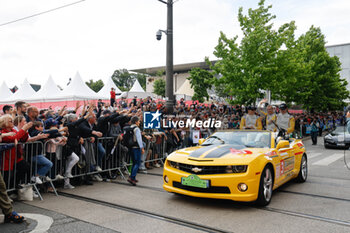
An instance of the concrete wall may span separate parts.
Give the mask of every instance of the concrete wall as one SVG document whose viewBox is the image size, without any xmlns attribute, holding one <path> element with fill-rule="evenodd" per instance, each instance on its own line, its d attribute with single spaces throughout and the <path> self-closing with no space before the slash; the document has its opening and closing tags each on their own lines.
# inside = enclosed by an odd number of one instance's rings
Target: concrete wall
<svg viewBox="0 0 350 233">
<path fill-rule="evenodd" d="M 174 93 L 177 91 L 186 80 L 186 78 L 190 76 L 190 74 L 188 73 L 175 73 L 174 76 L 173 80 L 174 82 Z M 153 89 L 154 81 L 158 79 L 162 79 L 164 80 L 166 79 L 165 75 L 161 77 L 156 76 L 148 77 L 146 84 L 146 92 L 152 92 L 153 94 L 154 87 Z"/>
</svg>

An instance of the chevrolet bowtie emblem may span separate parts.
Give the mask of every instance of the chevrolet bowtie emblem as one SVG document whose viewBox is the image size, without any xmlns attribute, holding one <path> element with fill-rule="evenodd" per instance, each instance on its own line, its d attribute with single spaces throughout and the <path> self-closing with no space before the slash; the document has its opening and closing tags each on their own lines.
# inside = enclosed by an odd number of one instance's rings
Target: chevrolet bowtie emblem
<svg viewBox="0 0 350 233">
<path fill-rule="evenodd" d="M 202 171 L 202 169 L 197 167 L 195 167 L 191 169 L 193 172 L 197 173 Z"/>
</svg>

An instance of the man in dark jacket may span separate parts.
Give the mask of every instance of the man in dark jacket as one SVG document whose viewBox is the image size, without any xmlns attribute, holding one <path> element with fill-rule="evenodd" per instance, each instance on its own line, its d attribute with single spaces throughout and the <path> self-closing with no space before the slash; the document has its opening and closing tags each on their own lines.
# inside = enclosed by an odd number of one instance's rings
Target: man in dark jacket
<svg viewBox="0 0 350 233">
<path fill-rule="evenodd" d="M 112 114 L 112 112 L 108 110 L 104 110 L 102 114 L 103 114 L 99 119 L 98 117 L 97 124 L 97 130 L 103 134 L 103 137 L 107 137 L 108 133 L 110 127 L 109 126 L 110 123 L 119 116 L 119 113 L 116 113 Z"/>
<path fill-rule="evenodd" d="M 89 148 L 86 157 L 88 166 L 90 166 L 90 169 L 98 171 L 102 171 L 101 167 L 102 163 L 102 160 L 105 155 L 105 151 L 101 143 L 97 142 L 97 137 L 102 137 L 103 135 L 102 133 L 97 130 L 96 121 L 96 115 L 93 113 L 87 117 L 87 120 L 82 122 L 78 127 L 80 131 L 80 136 L 84 138 L 88 138 L 90 143 L 89 145 L 87 141 L 85 145 L 85 146 Z M 97 160 L 97 167 L 96 164 L 95 159 L 93 153 L 94 149 L 93 149 L 96 144 L 97 143 L 98 153 Z M 98 181 L 102 181 L 103 180 L 99 177 L 95 177 Z"/>
</svg>

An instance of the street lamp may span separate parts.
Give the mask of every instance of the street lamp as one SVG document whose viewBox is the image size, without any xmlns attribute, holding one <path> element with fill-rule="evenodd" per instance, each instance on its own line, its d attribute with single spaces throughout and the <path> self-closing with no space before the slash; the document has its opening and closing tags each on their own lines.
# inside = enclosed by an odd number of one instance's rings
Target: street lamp
<svg viewBox="0 0 350 233">
<path fill-rule="evenodd" d="M 167 2 L 162 0 L 157 0 L 167 5 L 167 29 L 166 31 L 162 30 L 158 30 L 156 34 L 156 36 L 157 40 L 161 40 L 162 32 L 166 34 L 167 36 L 167 43 L 166 48 L 167 46 L 166 55 L 166 93 L 165 93 L 167 98 L 166 105 L 168 115 L 173 113 L 174 103 L 173 82 L 173 4 L 173 0 L 167 0 Z"/>
</svg>

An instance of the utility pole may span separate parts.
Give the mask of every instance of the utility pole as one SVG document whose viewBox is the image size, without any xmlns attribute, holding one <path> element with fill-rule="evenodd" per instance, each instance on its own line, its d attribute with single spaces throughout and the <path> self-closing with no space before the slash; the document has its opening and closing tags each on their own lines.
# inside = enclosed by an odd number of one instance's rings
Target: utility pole
<svg viewBox="0 0 350 233">
<path fill-rule="evenodd" d="M 175 98 L 174 100 L 173 69 L 173 0 L 167 0 L 167 2 L 166 2 L 162 0 L 157 0 L 167 5 L 167 28 L 166 33 L 167 37 L 166 54 L 166 94 L 165 92 L 167 99 L 166 104 L 167 112 L 168 114 L 172 114 L 174 109 L 174 104 Z"/>
</svg>

